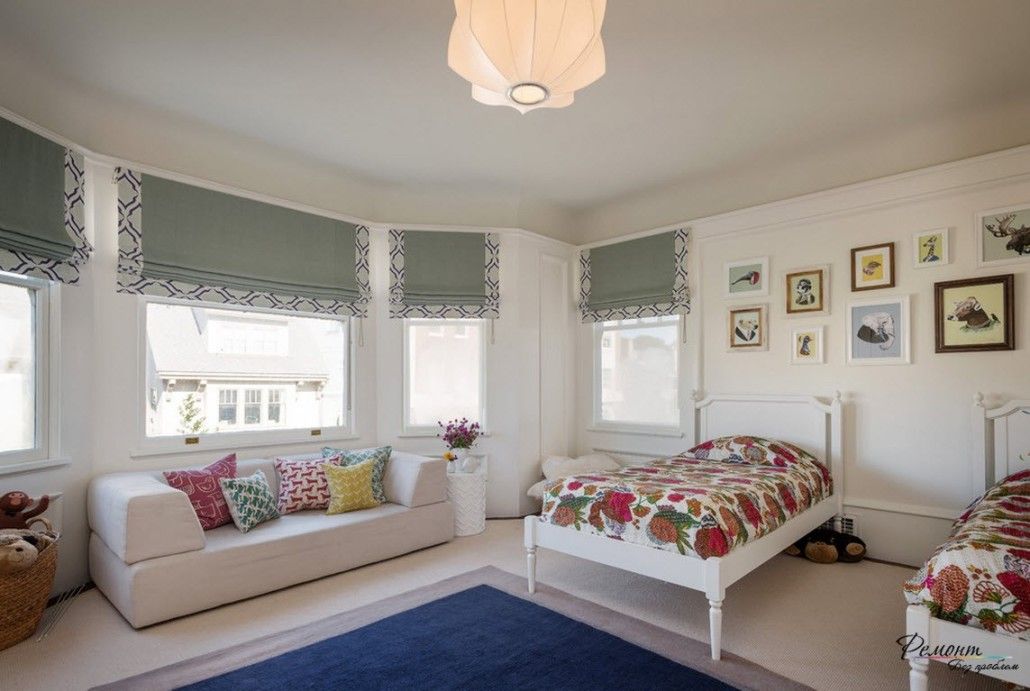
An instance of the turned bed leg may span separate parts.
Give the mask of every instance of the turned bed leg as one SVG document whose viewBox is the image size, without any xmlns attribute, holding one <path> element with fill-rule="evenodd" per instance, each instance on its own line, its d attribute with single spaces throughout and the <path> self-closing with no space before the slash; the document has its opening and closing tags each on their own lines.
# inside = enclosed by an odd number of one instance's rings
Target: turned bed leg
<svg viewBox="0 0 1030 691">
<path fill-rule="evenodd" d="M 925 658 L 909 658 L 910 670 L 909 676 L 910 684 L 910 691 L 927 691 L 928 687 L 928 674 L 929 660 Z"/>
<path fill-rule="evenodd" d="M 709 599 L 710 609 L 709 611 L 710 621 L 711 656 L 713 660 L 720 660 L 721 656 L 722 605 L 722 600 L 715 600 Z"/>
<path fill-rule="evenodd" d="M 530 594 L 535 593 L 536 587 L 536 547 L 526 548 L 527 566 L 528 590 Z"/>
</svg>

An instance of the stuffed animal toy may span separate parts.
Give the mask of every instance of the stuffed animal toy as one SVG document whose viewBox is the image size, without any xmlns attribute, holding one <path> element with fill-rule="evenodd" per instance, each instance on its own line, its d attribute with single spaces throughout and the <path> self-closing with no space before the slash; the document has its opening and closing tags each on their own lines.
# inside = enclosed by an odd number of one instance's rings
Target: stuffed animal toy
<svg viewBox="0 0 1030 691">
<path fill-rule="evenodd" d="M 786 553 L 795 556 L 803 556 L 811 561 L 818 563 L 833 563 L 838 561 L 851 563 L 861 561 L 866 554 L 866 545 L 860 538 L 833 530 L 820 528 L 813 531 L 791 546 L 787 548 Z"/>
<path fill-rule="evenodd" d="M 25 492 L 13 491 L 0 496 L 0 529 L 13 528 L 19 529 L 28 527 L 28 520 L 42 513 L 49 507 L 50 496 L 43 495 L 33 506 L 33 501 Z"/>
<path fill-rule="evenodd" d="M 0 575 L 7 575 L 16 573 L 26 570 L 34 564 L 39 556 L 37 548 L 17 534 L 0 534 Z"/>
</svg>

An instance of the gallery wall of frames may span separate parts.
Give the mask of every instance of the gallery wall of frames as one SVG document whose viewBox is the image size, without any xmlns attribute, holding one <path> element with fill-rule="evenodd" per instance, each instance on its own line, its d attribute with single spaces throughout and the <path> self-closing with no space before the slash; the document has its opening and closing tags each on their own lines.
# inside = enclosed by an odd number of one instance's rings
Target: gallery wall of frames
<svg viewBox="0 0 1030 691">
<path fill-rule="evenodd" d="M 583 364 L 579 365 L 580 450 L 613 449 L 630 463 L 645 459 L 651 451 L 674 453 L 688 447 L 693 430 L 689 410 L 691 392 L 831 394 L 840 389 L 848 402 L 846 425 L 847 512 L 854 516 L 873 556 L 914 565 L 944 538 L 953 518 L 975 497 L 969 416 L 974 394 L 981 391 L 1000 400 L 1030 396 L 1030 150 L 1020 150 L 849 187 L 694 222 L 691 226 L 692 313 L 687 317 L 680 354 L 681 428 L 665 436 L 647 437 L 592 428 L 583 404 L 591 395 Z M 588 343 L 580 336 L 581 361 L 588 356 Z"/>
</svg>

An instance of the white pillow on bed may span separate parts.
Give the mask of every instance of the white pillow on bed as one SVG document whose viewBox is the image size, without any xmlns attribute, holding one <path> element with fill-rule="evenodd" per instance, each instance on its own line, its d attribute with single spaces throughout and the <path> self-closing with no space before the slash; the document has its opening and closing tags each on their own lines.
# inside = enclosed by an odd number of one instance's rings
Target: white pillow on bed
<svg viewBox="0 0 1030 691">
<path fill-rule="evenodd" d="M 551 481 L 577 474 L 617 470 L 622 467 L 610 456 L 603 453 L 595 453 L 573 458 L 565 456 L 549 456 L 542 462 L 542 470 L 546 479 Z"/>
<path fill-rule="evenodd" d="M 526 493 L 529 497 L 534 499 L 543 500 L 544 493 L 552 481 L 545 479 L 536 483 L 529 488 Z"/>
</svg>

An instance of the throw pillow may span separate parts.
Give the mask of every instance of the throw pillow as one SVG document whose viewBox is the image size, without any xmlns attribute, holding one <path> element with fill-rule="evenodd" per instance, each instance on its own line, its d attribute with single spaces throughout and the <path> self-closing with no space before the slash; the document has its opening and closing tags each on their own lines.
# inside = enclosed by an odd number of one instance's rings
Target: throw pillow
<svg viewBox="0 0 1030 691">
<path fill-rule="evenodd" d="M 328 482 L 331 498 L 326 514 L 338 514 L 378 506 L 381 502 L 376 499 L 373 489 L 373 479 L 376 460 L 371 459 L 362 463 L 346 466 L 325 465 L 324 469 Z"/>
<path fill-rule="evenodd" d="M 688 450 L 684 455 L 699 459 L 726 462 L 765 465 L 774 465 L 783 467 L 803 461 L 809 462 L 816 461 L 815 457 L 796 446 L 786 442 L 744 435 L 722 437 L 707 441 Z"/>
<path fill-rule="evenodd" d="M 610 455 L 600 453 L 581 456 L 577 458 L 572 458 L 564 456 L 552 456 L 545 459 L 542 464 L 542 470 L 546 480 L 554 480 L 579 474 L 594 472 L 613 471 L 622 468 Z"/>
<path fill-rule="evenodd" d="M 224 478 L 220 480 L 221 488 L 233 520 L 239 530 L 245 533 L 260 523 L 279 517 L 276 499 L 263 472 L 258 469 L 252 476 L 240 478 Z"/>
<path fill-rule="evenodd" d="M 338 454 L 342 456 L 341 465 L 346 466 L 359 464 L 372 459 L 375 463 L 372 481 L 372 486 L 377 502 L 382 503 L 387 501 L 384 490 L 383 479 L 386 467 L 392 453 L 392 446 L 370 448 L 351 450 L 342 450 L 326 447 L 322 449 L 323 457 L 330 457 Z"/>
<path fill-rule="evenodd" d="M 220 478 L 236 478 L 237 470 L 236 453 L 227 456 L 202 469 L 166 471 L 163 474 L 169 486 L 184 492 L 187 496 L 200 522 L 202 529 L 206 531 L 231 522 L 232 518 L 219 484 Z"/>
<path fill-rule="evenodd" d="M 326 458 L 309 460 L 288 460 L 279 458 L 275 459 L 275 467 L 279 477 L 278 511 L 283 514 L 312 509 L 327 509 L 331 497 L 323 466 L 327 464 L 341 465 L 341 457 L 337 455 Z"/>
</svg>

